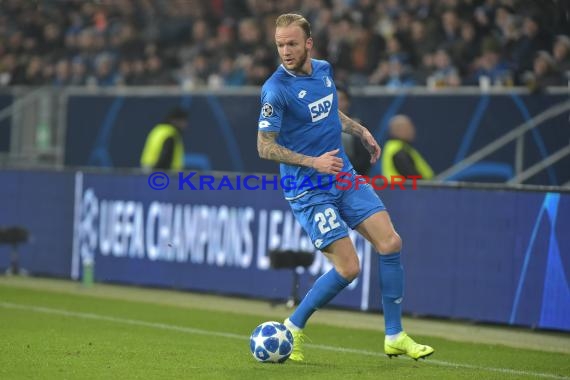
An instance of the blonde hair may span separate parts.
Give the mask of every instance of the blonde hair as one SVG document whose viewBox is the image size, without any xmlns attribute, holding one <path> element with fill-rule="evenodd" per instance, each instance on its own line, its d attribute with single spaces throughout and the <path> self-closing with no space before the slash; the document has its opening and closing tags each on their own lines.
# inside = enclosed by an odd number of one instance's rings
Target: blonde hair
<svg viewBox="0 0 570 380">
<path fill-rule="evenodd" d="M 311 30 L 310 23 L 302 16 L 298 14 L 282 14 L 277 18 L 275 23 L 276 27 L 286 27 L 292 25 L 296 25 L 300 27 L 304 32 L 307 38 L 311 37 Z"/>
</svg>

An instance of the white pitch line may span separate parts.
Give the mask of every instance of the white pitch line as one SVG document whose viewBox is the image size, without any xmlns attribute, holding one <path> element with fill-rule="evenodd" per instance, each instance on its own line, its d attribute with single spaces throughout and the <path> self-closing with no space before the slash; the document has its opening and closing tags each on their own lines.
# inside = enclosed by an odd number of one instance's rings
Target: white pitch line
<svg viewBox="0 0 570 380">
<path fill-rule="evenodd" d="M 0 302 L 0 307 L 8 309 L 23 310 L 41 313 L 77 318 L 111 322 L 130 325 L 195 334 L 243 340 L 246 341 L 249 337 L 237 334 L 213 331 L 181 326 L 138 320 L 122 318 L 90 313 L 77 312 L 38 306 L 17 304 L 5 302 Z M 428 359 L 421 362 L 422 364 L 458 368 L 479 370 L 506 374 L 511 375 L 521 375 L 552 379 L 563 379 L 570 380 L 570 377 L 560 376 L 547 373 L 519 370 L 504 368 L 486 367 L 461 363 L 456 363 L 434 359 Z M 385 358 L 385 355 L 378 352 L 356 349 L 314 344 L 306 344 L 306 346 L 311 348 L 329 351 L 379 357 Z"/>
</svg>

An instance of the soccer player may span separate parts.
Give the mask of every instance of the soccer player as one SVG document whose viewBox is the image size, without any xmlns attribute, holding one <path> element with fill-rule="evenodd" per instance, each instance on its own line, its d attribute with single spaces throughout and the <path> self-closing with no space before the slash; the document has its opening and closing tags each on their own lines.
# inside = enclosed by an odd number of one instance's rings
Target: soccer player
<svg viewBox="0 0 570 380">
<path fill-rule="evenodd" d="M 291 360 L 303 361 L 302 343 L 304 338 L 303 329 L 312 314 L 330 301 L 359 275 L 360 267 L 355 248 L 348 235 L 348 228 L 355 229 L 369 241 L 379 253 L 379 273 L 385 322 L 385 353 L 390 357 L 405 354 L 417 360 L 433 353 L 433 348 L 417 343 L 403 331 L 401 321 L 401 304 L 403 297 L 404 275 L 400 260 L 401 241 L 382 202 L 369 185 L 352 186 L 347 191 L 338 186 L 324 186 L 323 176 L 334 182 L 338 173 L 354 181 L 355 172 L 341 144 L 341 132 L 358 136 L 371 155 L 371 164 L 379 159 L 381 149 L 369 131 L 338 111 L 338 101 L 331 67 L 328 62 L 311 58 L 313 43 L 309 22 L 298 14 L 283 14 L 276 19 L 275 41 L 282 64 L 263 86 L 261 96 L 261 111 L 258 126 L 257 146 L 260 157 L 280 162 L 281 177 L 295 178 L 283 191 L 296 218 L 308 234 L 316 248 L 321 250 L 332 263 L 334 268 L 319 278 L 285 323 L 294 335 L 294 347 Z M 307 186 L 295 186 L 296 182 Z"/>
</svg>

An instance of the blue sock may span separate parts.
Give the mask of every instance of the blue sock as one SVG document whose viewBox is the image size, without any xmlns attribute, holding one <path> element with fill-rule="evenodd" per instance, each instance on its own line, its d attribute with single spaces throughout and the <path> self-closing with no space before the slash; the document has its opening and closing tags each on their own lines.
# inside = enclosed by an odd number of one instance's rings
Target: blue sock
<svg viewBox="0 0 570 380">
<path fill-rule="evenodd" d="M 351 282 L 343 278 L 334 268 L 321 276 L 317 280 L 296 309 L 289 319 L 294 325 L 300 328 L 304 328 L 307 321 L 315 311 L 329 302 Z"/>
<path fill-rule="evenodd" d="M 379 270 L 380 286 L 381 290 L 385 324 L 385 331 L 386 335 L 393 335 L 402 331 L 401 317 L 402 311 L 401 304 L 403 296 L 404 282 L 404 275 L 403 268 L 400 262 L 400 252 L 386 255 L 380 255 L 379 262 Z"/>
</svg>

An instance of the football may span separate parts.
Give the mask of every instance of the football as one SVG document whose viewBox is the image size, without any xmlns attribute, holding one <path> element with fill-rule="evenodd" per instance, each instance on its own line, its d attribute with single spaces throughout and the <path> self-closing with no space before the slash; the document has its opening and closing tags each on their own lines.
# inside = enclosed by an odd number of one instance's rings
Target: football
<svg viewBox="0 0 570 380">
<path fill-rule="evenodd" d="M 257 361 L 267 363 L 282 363 L 288 359 L 291 354 L 293 347 L 293 335 L 283 323 L 272 321 L 268 321 L 257 326 L 253 331 L 250 337 L 250 351 Z"/>
</svg>

